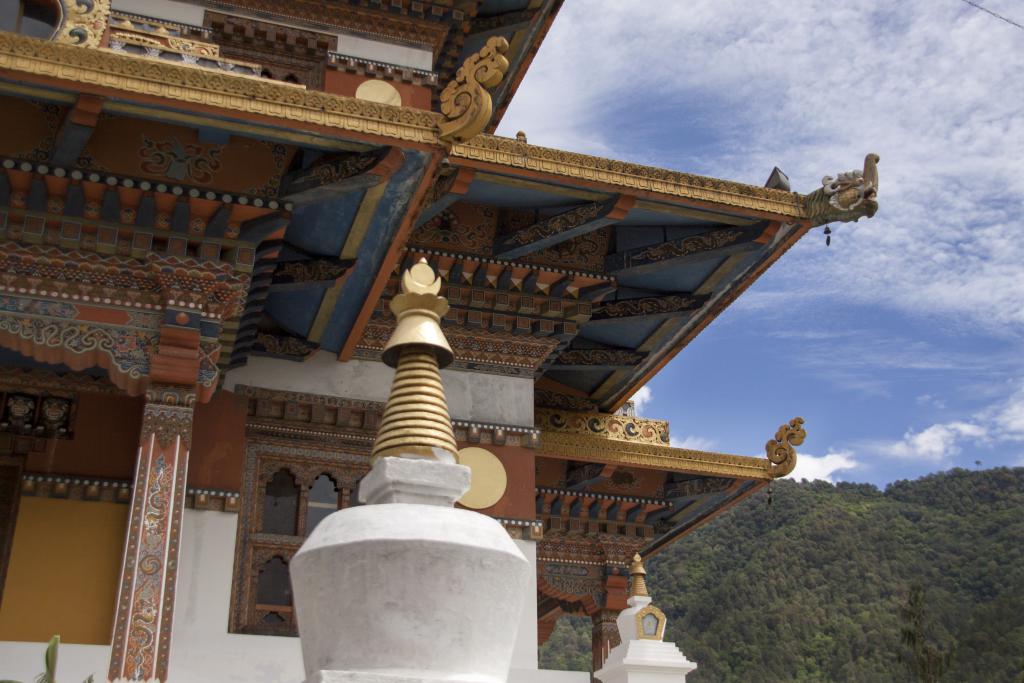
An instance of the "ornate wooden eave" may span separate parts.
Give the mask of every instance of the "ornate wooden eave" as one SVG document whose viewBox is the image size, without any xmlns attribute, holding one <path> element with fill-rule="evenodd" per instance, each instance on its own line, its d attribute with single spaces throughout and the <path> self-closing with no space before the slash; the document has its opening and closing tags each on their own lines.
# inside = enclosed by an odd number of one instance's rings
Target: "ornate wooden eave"
<svg viewBox="0 0 1024 683">
<path fill-rule="evenodd" d="M 598 436 L 542 431 L 540 446 L 536 452 L 539 456 L 649 468 L 682 473 L 750 479 L 770 480 L 774 478 L 769 461 L 765 458 L 733 455 L 625 441 Z"/>
<path fill-rule="evenodd" d="M 554 176 L 602 184 L 610 188 L 637 191 L 696 201 L 722 208 L 748 209 L 766 217 L 783 217 L 794 220 L 807 218 L 804 195 L 724 180 L 527 144 L 513 139 L 490 135 L 479 135 L 463 144 L 454 145 L 451 157 L 481 162 L 514 169 L 523 169 L 550 177 Z"/>
<path fill-rule="evenodd" d="M 296 85 L 119 53 L 107 49 L 85 48 L 0 32 L 0 68 L 16 80 L 25 75 L 75 84 L 77 90 L 89 85 L 100 91 L 130 93 L 132 100 L 152 97 L 303 124 L 313 133 L 324 127 L 373 136 L 443 147 L 437 127 L 446 119 L 438 113 L 406 107 L 391 106 L 306 89 Z M 767 216 L 800 220 L 807 217 L 804 195 L 537 146 L 493 135 L 479 135 L 452 148 L 449 157 L 538 173 L 553 178 L 569 178 L 623 190 L 631 190 L 700 202 L 722 209 L 745 209 Z"/>
<path fill-rule="evenodd" d="M 85 48 L 0 32 L 0 68 L 16 78 L 20 74 L 51 79 L 75 85 L 77 90 L 85 91 L 82 86 L 130 94 L 135 100 L 153 97 L 247 114 L 335 129 L 431 145 L 439 145 L 437 126 L 444 118 L 437 113 L 411 108 L 390 106 L 342 96 L 307 90 L 300 86 L 249 76 L 230 74 L 185 64 L 178 64 L 128 55 L 102 49 Z"/>
</svg>

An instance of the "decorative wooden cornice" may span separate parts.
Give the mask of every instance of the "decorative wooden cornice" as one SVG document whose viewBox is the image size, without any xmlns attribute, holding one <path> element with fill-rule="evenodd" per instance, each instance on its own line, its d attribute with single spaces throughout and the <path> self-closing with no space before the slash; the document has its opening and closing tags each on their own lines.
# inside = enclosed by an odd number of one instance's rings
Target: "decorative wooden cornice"
<svg viewBox="0 0 1024 683">
<path fill-rule="evenodd" d="M 626 349 L 584 348 L 563 350 L 548 367 L 562 370 L 571 369 L 620 368 L 631 367 L 640 363 L 646 358 L 647 354 Z"/>
<path fill-rule="evenodd" d="M 709 295 L 697 295 L 690 293 L 678 293 L 618 300 L 604 301 L 595 306 L 591 320 L 596 321 L 606 320 L 615 321 L 626 319 L 668 317 L 679 313 L 700 310 L 709 299 Z"/>
<path fill-rule="evenodd" d="M 677 261 L 683 258 L 705 258 L 709 252 L 716 252 L 724 248 L 751 242 L 758 236 L 756 231 L 733 227 L 723 227 L 706 232 L 653 245 L 633 249 L 609 255 L 604 263 L 608 272 L 615 272 L 670 260 Z"/>
<path fill-rule="evenodd" d="M 526 520 L 497 517 L 495 519 L 501 524 L 513 539 L 522 540 L 538 541 L 542 539 L 544 534 L 544 525 L 542 521 L 538 520 Z"/>
<path fill-rule="evenodd" d="M 65 82 L 101 87 L 143 96 L 150 96 L 244 113 L 324 126 L 360 133 L 434 145 L 439 144 L 437 127 L 443 117 L 432 112 L 380 104 L 352 98 L 305 90 L 290 84 L 254 77 L 211 71 L 201 67 L 142 58 L 99 49 L 84 49 L 71 45 L 39 40 L 9 33 L 0 33 L 0 69 L 42 76 Z"/>
<path fill-rule="evenodd" d="M 69 500 L 128 504 L 131 500 L 132 482 L 125 480 L 42 473 L 27 473 L 22 476 L 21 495 L 34 497 Z M 185 505 L 190 509 L 232 512 L 239 512 L 240 492 L 197 488 L 190 488 L 186 490 Z"/>
<path fill-rule="evenodd" d="M 729 207 L 743 208 L 769 215 L 800 219 L 806 216 L 804 197 L 799 194 L 625 162 L 526 144 L 513 139 L 489 135 L 480 135 L 465 143 L 454 146 L 450 153 L 453 159 L 460 158 L 605 184 L 618 187 L 655 193 Z"/>
<path fill-rule="evenodd" d="M 767 480 L 774 478 L 770 462 L 765 458 L 732 455 L 678 448 L 668 446 L 624 441 L 605 437 L 543 430 L 538 455 L 573 460 L 628 465 L 645 468 L 677 472 L 738 478 Z"/>
<path fill-rule="evenodd" d="M 579 206 L 542 220 L 523 228 L 500 240 L 494 247 L 494 255 L 499 258 L 514 259 L 535 251 L 547 248 L 610 224 L 625 217 L 635 202 L 635 198 L 629 195 L 621 195 L 604 202 L 593 202 Z"/>
<path fill-rule="evenodd" d="M 668 422 L 616 414 L 589 412 L 578 412 L 546 408 L 535 408 L 535 425 L 546 433 L 554 432 L 599 437 L 606 439 L 649 444 L 667 445 L 670 439 Z"/>
<path fill-rule="evenodd" d="M 361 441 L 367 445 L 373 441 L 384 409 L 384 403 L 308 393 L 292 392 L 237 384 L 234 392 L 249 399 L 249 428 L 288 437 L 318 439 L 326 437 Z M 525 426 L 506 425 L 454 419 L 452 423 L 456 439 L 465 443 L 517 446 L 532 448 L 539 444 L 540 430 Z"/>
<path fill-rule="evenodd" d="M 133 56 L 4 33 L 0 35 L 0 69 L 146 96 L 150 96 L 227 110 L 430 145 L 444 146 L 439 136 L 443 115 L 418 109 L 390 106 L 296 87 L 291 84 Z M 660 194 L 727 208 L 747 209 L 765 216 L 802 220 L 809 216 L 804 195 L 532 145 L 493 135 L 479 135 L 453 146 L 450 158 L 476 161 L 612 186 L 616 188 Z"/>
<path fill-rule="evenodd" d="M 34 368 L 0 367 L 0 391 L 23 390 L 65 393 L 88 393 L 114 395 L 123 395 L 123 391 L 111 383 L 107 377 L 90 375 L 83 372 L 56 373 L 52 371 Z"/>
</svg>

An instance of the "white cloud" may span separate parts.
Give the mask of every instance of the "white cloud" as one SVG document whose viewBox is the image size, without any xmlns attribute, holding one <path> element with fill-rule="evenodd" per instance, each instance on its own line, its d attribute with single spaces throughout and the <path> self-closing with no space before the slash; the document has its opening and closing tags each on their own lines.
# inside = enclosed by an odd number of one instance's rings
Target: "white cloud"
<svg viewBox="0 0 1024 683">
<path fill-rule="evenodd" d="M 987 431 L 983 426 L 965 422 L 949 422 L 944 424 L 936 424 L 919 432 L 907 431 L 899 441 L 882 442 L 877 444 L 878 452 L 882 455 L 913 460 L 925 460 L 938 463 L 947 460 L 961 452 L 961 441 L 968 438 L 977 440 L 987 437 Z"/>
<path fill-rule="evenodd" d="M 717 443 L 713 440 L 708 438 L 692 435 L 687 435 L 686 437 L 681 438 L 673 436 L 669 438 L 671 447 L 693 450 L 706 451 L 712 451 Z"/>
<path fill-rule="evenodd" d="M 826 250 L 819 239 L 806 239 L 786 257 L 783 292 L 875 304 L 912 314 L 939 315 L 962 326 L 1024 326 L 1024 243 L 1016 237 L 1017 217 L 1024 207 L 1024 93 L 1019 76 L 1024 67 L 1019 31 L 960 2 L 866 0 L 838 5 L 830 0 L 748 2 L 744 0 L 695 0 L 685 3 L 624 3 L 618 0 L 566 3 L 502 125 L 504 135 L 523 128 L 533 143 L 617 157 L 761 184 L 776 163 L 788 173 L 798 191 L 811 192 L 823 176 L 858 166 L 868 150 L 881 154 L 881 208 L 874 220 L 836 226 L 832 249 Z M 1019 3 L 989 0 L 993 10 L 1024 17 Z"/>
<path fill-rule="evenodd" d="M 834 452 L 821 456 L 817 456 L 804 453 L 798 453 L 796 467 L 787 477 L 796 480 L 806 479 L 811 481 L 822 480 L 834 483 L 833 475 L 837 472 L 856 468 L 859 464 L 850 452 Z"/>
<path fill-rule="evenodd" d="M 642 386 L 631 398 L 637 415 L 641 415 L 644 408 L 651 400 L 653 395 L 652 392 L 648 386 Z"/>
<path fill-rule="evenodd" d="M 987 429 L 983 426 L 966 422 L 955 421 L 941 424 L 934 424 L 919 432 L 907 431 L 902 440 L 889 442 L 880 442 L 874 445 L 880 454 L 899 458 L 921 460 L 933 462 L 942 462 L 959 453 L 961 449 L 960 442 L 966 439 L 978 440 L 987 438 Z"/>
<path fill-rule="evenodd" d="M 993 421 L 998 434 L 1002 439 L 1012 441 L 1024 441 L 1024 387 L 1013 394 L 1000 406 L 996 409 Z"/>
</svg>

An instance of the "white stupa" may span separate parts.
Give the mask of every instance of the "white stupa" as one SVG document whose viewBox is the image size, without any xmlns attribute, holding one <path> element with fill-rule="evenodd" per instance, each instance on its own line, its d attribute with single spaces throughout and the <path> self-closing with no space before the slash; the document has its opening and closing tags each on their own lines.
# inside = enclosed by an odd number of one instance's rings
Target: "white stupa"
<svg viewBox="0 0 1024 683">
<path fill-rule="evenodd" d="M 384 361 L 397 369 L 373 451 L 374 465 L 360 485 L 360 500 L 367 505 L 336 511 L 319 524 L 292 560 L 290 568 L 307 683 L 506 683 L 531 566 L 501 525 L 491 517 L 452 506 L 470 487 L 470 469 L 455 462 L 456 443 L 438 370 L 452 361 L 452 353 L 438 324 L 449 305 L 438 293 L 441 285 L 430 266 L 421 261 L 403 274 L 402 293 L 391 301 L 398 325 L 384 352 Z"/>
<path fill-rule="evenodd" d="M 603 683 L 682 683 L 690 672 L 696 669 L 696 664 L 689 661 L 675 644 L 663 641 L 667 619 L 665 614 L 653 604 L 646 585 L 646 573 L 641 556 L 636 554 L 630 569 L 632 577 L 628 607 L 619 614 L 617 622 L 621 643 L 611 650 L 602 668 L 595 673 L 595 677 Z"/>
</svg>

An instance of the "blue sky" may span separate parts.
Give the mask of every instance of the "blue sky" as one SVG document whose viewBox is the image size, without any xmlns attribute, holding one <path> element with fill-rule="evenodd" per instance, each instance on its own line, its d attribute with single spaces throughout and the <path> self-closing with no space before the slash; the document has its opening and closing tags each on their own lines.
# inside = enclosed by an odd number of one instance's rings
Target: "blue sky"
<svg viewBox="0 0 1024 683">
<path fill-rule="evenodd" d="M 795 190 L 811 192 L 825 175 L 860 167 L 866 152 L 880 153 L 880 211 L 873 220 L 834 226 L 833 244 L 826 249 L 820 229 L 808 235 L 656 377 L 638 396 L 645 416 L 668 419 L 677 445 L 756 455 L 780 423 L 800 414 L 809 429 L 795 477 L 885 483 L 958 466 L 1024 465 L 1024 113 L 1024 32 L 956 0 L 763 1 L 735 0 L 627 3 L 616 0 L 567 1 L 498 131 L 504 136 L 525 130 L 532 143 L 760 184 L 776 164 L 789 174 Z M 1024 4 L 1017 0 L 988 0 L 984 6 L 1024 23 Z"/>
</svg>

